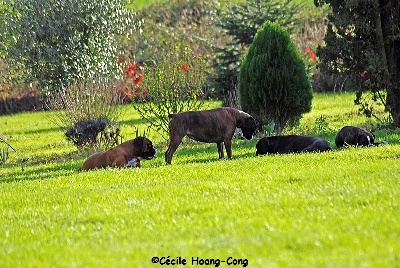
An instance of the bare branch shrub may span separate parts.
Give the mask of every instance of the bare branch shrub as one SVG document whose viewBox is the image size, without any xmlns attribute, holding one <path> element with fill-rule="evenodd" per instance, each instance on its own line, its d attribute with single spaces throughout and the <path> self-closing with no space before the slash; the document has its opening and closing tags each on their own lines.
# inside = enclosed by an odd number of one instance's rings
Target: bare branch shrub
<svg viewBox="0 0 400 268">
<path fill-rule="evenodd" d="M 204 57 L 193 52 L 189 47 L 182 45 L 178 45 L 167 54 L 163 60 L 151 66 L 147 66 L 146 71 L 143 81 L 143 87 L 147 90 L 146 94 L 142 94 L 143 100 L 134 102 L 134 108 L 154 131 L 158 132 L 165 140 L 168 130 L 169 114 L 192 110 L 199 110 L 203 104 L 202 96 L 204 95 L 203 89 L 205 88 L 206 74 Z"/>
<path fill-rule="evenodd" d="M 1 165 L 5 164 L 8 158 L 8 146 L 4 143 L 0 143 L 2 144 L 2 148 L 0 150 L 0 165 Z"/>
<path fill-rule="evenodd" d="M 0 143 L 3 147 L 0 150 L 0 165 L 1 165 L 5 164 L 8 158 L 9 154 L 9 153 L 8 149 L 10 148 L 15 152 L 17 151 L 4 139 L 0 137 Z"/>
<path fill-rule="evenodd" d="M 123 97 L 120 90 L 117 90 L 116 82 L 106 78 L 93 78 L 88 80 L 81 80 L 73 83 L 61 91 L 48 97 L 46 103 L 49 109 L 58 111 L 54 115 L 54 120 L 65 132 L 67 139 L 73 142 L 78 148 L 87 145 L 95 145 L 102 142 L 106 145 L 114 145 L 118 140 L 120 130 L 117 121 L 120 114 L 117 105 L 122 103 Z"/>
</svg>

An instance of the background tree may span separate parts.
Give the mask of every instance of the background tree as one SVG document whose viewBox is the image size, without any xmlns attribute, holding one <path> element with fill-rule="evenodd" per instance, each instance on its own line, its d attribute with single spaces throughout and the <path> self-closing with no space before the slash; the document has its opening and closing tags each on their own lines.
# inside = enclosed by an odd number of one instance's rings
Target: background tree
<svg viewBox="0 0 400 268">
<path fill-rule="evenodd" d="M 354 0 L 350 1 L 340 0 L 314 0 L 315 6 L 321 6 L 328 3 L 332 9 L 328 17 L 329 22 L 325 40 L 326 47 L 319 47 L 317 53 L 321 61 L 320 67 L 323 71 L 340 72 L 353 76 L 358 86 L 355 103 L 360 104 L 363 111 L 370 116 L 373 112 L 373 107 L 363 99 L 366 92 L 372 92 L 372 100 L 376 102 L 382 102 L 391 114 L 395 128 L 400 126 L 400 27 L 400 2 L 396 0 Z"/>
<path fill-rule="evenodd" d="M 157 2 L 135 11 L 135 21 L 141 22 L 139 27 L 132 27 L 133 34 L 128 42 L 121 42 L 127 54 L 126 56 L 141 64 L 148 63 L 155 63 L 163 61 L 173 52 L 172 47 L 183 44 L 198 54 L 201 54 L 209 59 L 213 57 L 213 52 L 212 47 L 221 45 L 226 39 L 225 37 L 220 35 L 220 29 L 215 26 L 215 22 L 218 18 L 216 12 L 216 7 L 219 3 L 214 0 L 189 0 L 185 1 L 175 0 L 170 1 L 162 1 L 163 5 Z"/>
<path fill-rule="evenodd" d="M 41 89 L 46 89 L 52 91 L 57 91 L 72 81 L 92 77 L 116 75 L 119 70 L 116 62 L 117 50 L 116 36 L 123 33 L 128 25 L 132 23 L 131 14 L 125 7 L 127 3 L 123 0 L 101 0 L 89 1 L 73 0 L 69 1 L 47 0 L 24 0 L 14 1 L 10 0 L 7 4 L 8 12 L 14 16 L 4 16 L 3 30 L 13 35 L 14 43 L 6 48 L 6 58 L 9 65 L 15 68 L 18 74 L 25 78 L 25 82 L 39 81 Z"/>
<path fill-rule="evenodd" d="M 283 27 L 276 23 L 266 22 L 257 32 L 240 69 L 238 83 L 240 103 L 244 111 L 248 112 L 265 123 L 271 121 L 275 122 L 274 132 L 278 134 L 282 132 L 287 123 L 296 124 L 303 113 L 310 111 L 312 98 L 313 97 L 310 83 L 307 76 L 305 65 L 295 46 L 291 40 L 289 34 Z"/>
<path fill-rule="evenodd" d="M 291 0 L 247 0 L 242 4 L 234 5 L 228 9 L 222 9 L 219 11 L 220 21 L 216 24 L 222 28 L 227 35 L 231 36 L 231 40 L 222 46 L 216 46 L 215 49 L 217 56 L 214 62 L 214 66 L 216 69 L 216 74 L 214 78 L 214 86 L 217 90 L 220 97 L 224 98 L 224 105 L 231 106 L 238 106 L 237 99 L 237 78 L 241 61 L 253 39 L 258 29 L 267 21 L 276 22 L 285 27 L 290 31 L 294 29 L 299 23 L 299 18 L 295 15 L 300 13 L 302 5 L 293 3 Z"/>
<path fill-rule="evenodd" d="M 0 21 L 2 22 L 0 25 L 0 58 L 4 58 L 7 47 L 12 43 L 11 37 L 12 38 L 11 34 L 7 31 L 7 23 L 6 18 L 11 17 L 16 15 L 11 8 L 10 9 L 8 5 L 5 5 L 4 1 L 0 1 Z"/>
</svg>

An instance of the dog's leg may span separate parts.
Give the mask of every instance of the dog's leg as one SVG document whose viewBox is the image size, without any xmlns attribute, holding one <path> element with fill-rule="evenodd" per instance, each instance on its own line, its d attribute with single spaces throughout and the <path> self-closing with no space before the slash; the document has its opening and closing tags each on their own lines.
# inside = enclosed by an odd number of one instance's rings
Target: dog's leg
<svg viewBox="0 0 400 268">
<path fill-rule="evenodd" d="M 125 167 L 127 163 L 127 159 L 126 161 L 125 157 L 121 156 L 117 158 L 112 162 L 112 167 L 114 168 L 121 167 Z"/>
<path fill-rule="evenodd" d="M 170 140 L 169 146 L 165 154 L 165 160 L 166 164 L 171 164 L 172 158 L 173 155 L 176 150 L 182 141 L 182 138 L 184 137 L 173 137 L 175 138 L 171 139 Z"/>
<path fill-rule="evenodd" d="M 311 145 L 305 148 L 300 151 L 301 153 L 316 152 L 317 150 L 312 143 Z"/>
<path fill-rule="evenodd" d="M 225 147 L 228 158 L 231 159 L 232 157 L 232 141 L 230 139 L 226 139 L 224 142 Z"/>
<path fill-rule="evenodd" d="M 223 146 L 222 142 L 218 142 L 217 145 L 218 152 L 219 158 L 220 159 L 224 158 Z"/>
</svg>

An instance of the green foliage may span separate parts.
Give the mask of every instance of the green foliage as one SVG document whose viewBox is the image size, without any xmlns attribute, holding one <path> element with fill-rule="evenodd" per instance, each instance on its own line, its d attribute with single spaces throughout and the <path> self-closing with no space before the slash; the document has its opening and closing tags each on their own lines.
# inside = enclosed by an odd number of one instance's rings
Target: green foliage
<svg viewBox="0 0 400 268">
<path fill-rule="evenodd" d="M 18 14 L 14 16 L 6 16 L 5 21 L 5 30 L 13 36 L 14 43 L 6 49 L 8 63 L 15 68 L 19 77 L 24 77 L 25 82 L 39 81 L 42 90 L 57 91 L 71 82 L 81 79 L 97 76 L 116 76 L 120 70 L 114 59 L 118 54 L 116 40 L 116 36 L 123 33 L 128 25 L 133 23 L 131 13 L 125 8 L 126 0 L 88 1 L 73 0 L 69 1 L 43 0 L 21 0 L 8 3 L 9 8 Z"/>
<path fill-rule="evenodd" d="M 275 121 L 275 133 L 281 133 L 287 123 L 294 124 L 300 119 L 303 113 L 310 111 L 312 98 L 312 89 L 306 73 L 304 62 L 291 41 L 288 32 L 282 27 L 276 23 L 266 22 L 258 31 L 241 66 L 238 85 L 239 89 L 241 106 L 246 111 L 255 116 L 260 120 L 264 122 Z"/>
<path fill-rule="evenodd" d="M 166 139 L 166 135 L 168 131 L 169 114 L 174 113 L 192 110 L 199 110 L 203 103 L 201 99 L 204 93 L 203 88 L 204 88 L 206 75 L 204 57 L 195 53 L 189 47 L 182 45 L 176 45 L 165 58 L 163 61 L 157 63 L 153 66 L 148 65 L 145 69 L 146 73 L 142 85 L 146 90 L 143 101 L 138 101 L 134 103 L 134 108 L 148 124 L 150 128 L 154 129 Z"/>
<path fill-rule="evenodd" d="M 8 31 L 7 32 L 7 27 L 8 23 L 7 18 L 13 17 L 17 16 L 16 12 L 13 11 L 10 7 L 3 2 L 5 1 L 0 1 L 0 21 L 2 22 L 0 25 L 0 58 L 2 58 L 5 56 L 7 49 L 13 42 L 12 38 L 12 34 Z"/>
<path fill-rule="evenodd" d="M 321 115 L 315 120 L 315 128 L 316 128 L 315 132 L 320 134 L 323 133 L 327 132 L 329 129 L 329 124 L 326 119 L 325 116 Z"/>
<path fill-rule="evenodd" d="M 232 36 L 232 40 L 234 44 L 243 45 L 248 45 L 252 43 L 254 36 L 262 25 L 263 26 L 266 21 L 274 22 L 281 25 L 289 30 L 295 28 L 298 21 L 296 14 L 301 11 L 302 5 L 289 0 L 270 1 L 260 0 L 246 0 L 245 3 L 234 5 L 227 10 L 220 10 L 221 14 L 221 21 L 217 24 L 224 29 L 228 35 Z"/>
<path fill-rule="evenodd" d="M 317 53 L 321 60 L 320 69 L 345 74 L 353 78 L 357 85 L 356 102 L 368 117 L 375 111 L 370 108 L 382 102 L 390 112 L 393 119 L 394 126 L 400 126 L 400 93 L 399 89 L 400 79 L 399 73 L 400 69 L 398 62 L 400 62 L 400 28 L 392 26 L 400 24 L 399 2 L 395 0 L 386 1 L 364 0 L 343 1 L 315 0 L 317 6 L 329 4 L 332 10 L 328 17 L 329 21 L 325 38 L 325 46 L 319 48 Z M 367 98 L 363 93 L 372 91 L 372 98 Z"/>
<path fill-rule="evenodd" d="M 302 5 L 294 3 L 290 0 L 275 0 L 271 1 L 259 0 L 246 0 L 245 2 L 230 6 L 232 7 L 219 10 L 219 15 L 220 19 L 217 24 L 231 39 L 222 46 L 216 46 L 215 49 L 217 56 L 214 62 L 214 66 L 216 69 L 216 74 L 214 78 L 214 85 L 217 89 L 218 94 L 225 98 L 225 104 L 230 105 L 237 106 L 236 91 L 237 79 L 241 61 L 253 39 L 258 29 L 267 21 L 275 22 L 285 27 L 290 31 L 294 29 L 299 23 L 299 18 L 295 16 L 302 10 Z M 226 95 L 231 96 L 236 99 L 228 99 Z"/>
</svg>

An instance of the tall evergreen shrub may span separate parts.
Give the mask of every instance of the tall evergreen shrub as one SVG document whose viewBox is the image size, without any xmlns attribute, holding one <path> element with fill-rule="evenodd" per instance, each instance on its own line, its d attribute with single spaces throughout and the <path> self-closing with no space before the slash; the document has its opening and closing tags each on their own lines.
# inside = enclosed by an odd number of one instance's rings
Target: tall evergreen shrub
<svg viewBox="0 0 400 268">
<path fill-rule="evenodd" d="M 289 123 L 293 125 L 297 123 L 303 113 L 310 111 L 312 99 L 313 95 L 311 85 L 307 77 L 305 65 L 301 57 L 290 38 L 289 34 L 283 27 L 278 24 L 270 22 L 266 22 L 257 32 L 240 69 L 238 82 L 239 96 L 242 109 L 252 114 L 265 123 L 274 121 L 275 125 L 274 132 L 278 134 L 282 132 L 285 126 Z"/>
</svg>

